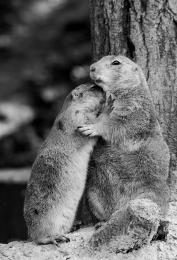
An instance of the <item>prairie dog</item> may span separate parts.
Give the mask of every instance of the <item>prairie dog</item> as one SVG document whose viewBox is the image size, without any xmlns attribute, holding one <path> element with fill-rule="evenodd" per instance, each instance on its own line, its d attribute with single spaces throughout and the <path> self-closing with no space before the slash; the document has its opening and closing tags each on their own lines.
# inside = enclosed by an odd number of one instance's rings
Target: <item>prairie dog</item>
<svg viewBox="0 0 177 260">
<path fill-rule="evenodd" d="M 84 135 L 89 136 L 102 136 L 104 140 L 108 141 L 112 143 L 117 143 L 123 140 L 121 135 L 127 135 L 126 138 L 130 139 L 128 135 L 136 135 L 139 130 L 139 125 L 136 126 L 136 118 L 137 111 L 143 113 L 144 119 L 141 124 L 141 131 L 143 130 L 142 127 L 146 130 L 147 125 L 146 120 L 150 118 L 157 121 L 155 117 L 155 111 L 149 89 L 142 71 L 140 67 L 132 61 L 126 57 L 122 56 L 105 56 L 97 62 L 91 65 L 90 70 L 90 76 L 92 80 L 106 92 L 107 100 L 107 110 L 105 110 L 94 124 L 87 124 L 83 126 L 79 127 L 79 131 L 81 131 Z M 152 115 L 144 116 L 147 112 L 153 114 Z M 132 119 L 130 123 L 129 116 Z M 130 133 L 132 129 L 135 132 Z M 108 104 L 112 102 L 112 105 Z M 122 127 L 119 127 L 120 123 Z M 133 119 L 132 115 L 135 116 Z M 132 126 L 132 121 L 134 122 Z M 129 123 L 129 126 L 126 125 Z"/>
<path fill-rule="evenodd" d="M 104 110 L 99 116 L 95 122 L 91 124 L 80 125 L 79 131 L 86 136 L 98 136 L 103 137 L 97 143 L 92 154 L 88 172 L 87 195 L 90 207 L 93 213 L 99 221 L 106 222 L 95 232 L 90 242 L 95 248 L 99 246 L 107 245 L 117 251 L 128 251 L 150 241 L 157 230 L 159 219 L 164 217 L 168 207 L 169 193 L 169 189 L 166 182 L 168 177 L 169 163 L 170 156 L 168 147 L 163 138 L 160 126 L 158 122 L 149 89 L 142 71 L 140 67 L 129 59 L 123 56 L 107 56 L 90 66 L 90 75 L 96 84 L 103 88 L 106 93 L 107 99 L 107 104 Z"/>
<path fill-rule="evenodd" d="M 97 139 L 84 137 L 76 130 L 80 123 L 93 122 L 101 110 L 105 99 L 105 96 L 102 90 L 92 85 L 81 85 L 71 92 L 67 98 L 59 115 L 57 116 L 53 126 L 47 138 L 41 148 L 33 165 L 32 170 L 31 177 L 28 184 L 25 197 L 24 210 L 24 215 L 28 229 L 29 237 L 37 243 L 41 244 L 56 243 L 59 241 L 68 241 L 64 234 L 70 231 L 74 220 L 77 208 L 85 186 L 89 158 Z"/>
</svg>

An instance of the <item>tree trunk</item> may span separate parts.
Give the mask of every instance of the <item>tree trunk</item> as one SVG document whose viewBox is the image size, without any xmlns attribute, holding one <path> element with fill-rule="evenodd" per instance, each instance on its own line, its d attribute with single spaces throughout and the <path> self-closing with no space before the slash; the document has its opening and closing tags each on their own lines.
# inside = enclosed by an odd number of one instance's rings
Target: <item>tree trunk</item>
<svg viewBox="0 0 177 260">
<path fill-rule="evenodd" d="M 144 71 L 155 105 L 157 113 L 172 154 L 177 156 L 177 1 L 175 0 L 90 0 L 91 25 L 93 53 L 93 59 L 96 60 L 105 55 L 114 54 L 123 54 L 129 57 L 139 64 Z"/>
</svg>

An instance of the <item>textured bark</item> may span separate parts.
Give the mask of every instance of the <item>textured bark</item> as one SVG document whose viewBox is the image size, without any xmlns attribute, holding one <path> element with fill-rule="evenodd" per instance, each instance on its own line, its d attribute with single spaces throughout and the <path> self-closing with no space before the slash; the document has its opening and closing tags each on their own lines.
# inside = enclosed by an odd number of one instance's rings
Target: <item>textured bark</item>
<svg viewBox="0 0 177 260">
<path fill-rule="evenodd" d="M 139 64 L 142 68 L 146 76 L 156 108 L 157 113 L 172 154 L 177 155 L 177 1 L 175 0 L 97 0 L 90 0 L 91 25 L 92 35 L 93 57 L 96 60 L 105 55 L 114 54 L 125 54 Z"/>
</svg>

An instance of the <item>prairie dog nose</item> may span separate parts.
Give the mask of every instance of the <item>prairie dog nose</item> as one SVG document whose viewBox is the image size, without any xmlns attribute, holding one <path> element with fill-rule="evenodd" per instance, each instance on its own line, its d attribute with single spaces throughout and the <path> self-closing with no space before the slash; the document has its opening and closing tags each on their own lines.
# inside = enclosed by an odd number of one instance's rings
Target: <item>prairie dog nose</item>
<svg viewBox="0 0 177 260">
<path fill-rule="evenodd" d="M 92 72 L 96 71 L 96 69 L 92 64 L 90 67 L 90 72 Z"/>
</svg>

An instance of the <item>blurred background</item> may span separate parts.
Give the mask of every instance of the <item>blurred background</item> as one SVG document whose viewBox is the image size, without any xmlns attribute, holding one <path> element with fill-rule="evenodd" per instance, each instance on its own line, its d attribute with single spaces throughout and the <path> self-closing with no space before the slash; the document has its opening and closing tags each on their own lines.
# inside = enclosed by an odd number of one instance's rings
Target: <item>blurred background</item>
<svg viewBox="0 0 177 260">
<path fill-rule="evenodd" d="M 27 181 L 30 175 L 30 169 L 36 155 L 38 149 L 51 127 L 56 115 L 60 109 L 67 94 L 76 86 L 89 80 L 88 76 L 89 66 L 91 59 L 91 50 L 89 20 L 89 13 L 88 0 L 30 0 L 26 1 L 20 0 L 0 0 L 0 243 L 6 243 L 13 240 L 22 240 L 27 238 L 27 232 L 23 217 L 23 209 L 24 193 Z"/>
</svg>

